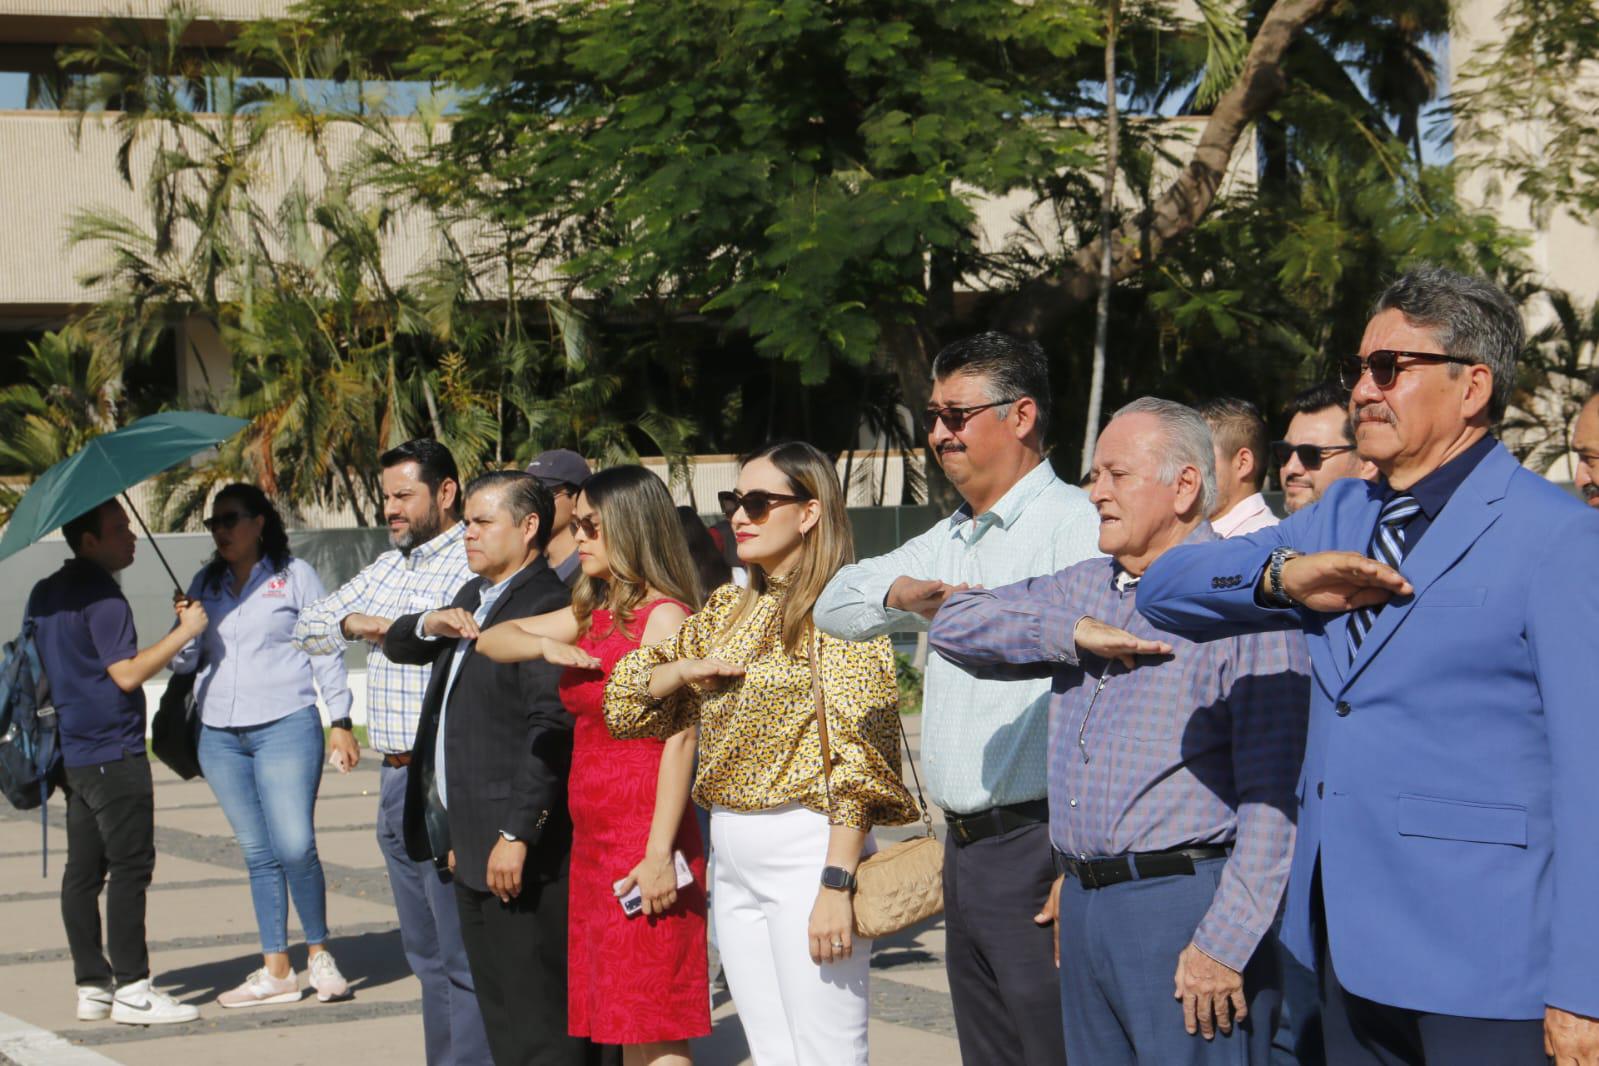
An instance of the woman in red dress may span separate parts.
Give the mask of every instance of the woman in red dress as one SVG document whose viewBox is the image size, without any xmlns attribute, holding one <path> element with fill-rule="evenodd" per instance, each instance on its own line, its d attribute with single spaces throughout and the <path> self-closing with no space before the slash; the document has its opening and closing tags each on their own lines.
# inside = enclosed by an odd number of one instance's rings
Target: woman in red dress
<svg viewBox="0 0 1599 1066">
<path fill-rule="evenodd" d="M 689 1039 L 710 1033 L 707 973 L 704 849 L 689 804 L 695 741 L 693 728 L 665 740 L 613 740 L 604 725 L 603 692 L 612 668 L 628 651 L 669 638 L 701 600 L 698 581 L 670 495 L 658 477 L 639 466 L 621 466 L 601 471 L 586 482 L 574 505 L 573 529 L 583 574 L 569 608 L 539 617 L 505 622 L 480 634 L 476 652 L 502 663 L 540 659 L 569 667 L 560 685 L 563 704 L 576 718 L 569 798 L 574 835 L 570 861 L 568 1031 L 599 1043 L 624 1045 L 624 1066 L 688 1066 Z M 622 902 L 636 887 L 640 905 L 631 917 Z M 679 889 L 678 855 L 694 879 Z"/>
</svg>

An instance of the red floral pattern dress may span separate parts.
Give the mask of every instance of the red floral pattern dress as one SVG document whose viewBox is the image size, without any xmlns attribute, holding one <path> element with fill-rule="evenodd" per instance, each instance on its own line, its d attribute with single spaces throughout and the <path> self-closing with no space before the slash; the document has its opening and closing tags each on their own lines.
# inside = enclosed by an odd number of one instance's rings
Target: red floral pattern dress
<svg viewBox="0 0 1599 1066">
<path fill-rule="evenodd" d="M 710 1033 L 704 851 L 692 807 L 686 802 L 676 842 L 695 874 L 696 882 L 679 890 L 676 904 L 665 915 L 626 917 L 611 887 L 643 859 L 653 815 L 663 740 L 614 740 L 606 728 L 603 711 L 604 686 L 618 660 L 638 647 L 649 615 L 664 599 L 637 608 L 626 632 L 614 627 L 609 611 L 595 610 L 590 629 L 577 645 L 602 662 L 603 671 L 568 669 L 559 684 L 562 703 L 576 717 L 569 797 L 574 833 L 570 862 L 568 1032 L 605 1044 L 623 1045 L 696 1038 Z"/>
</svg>

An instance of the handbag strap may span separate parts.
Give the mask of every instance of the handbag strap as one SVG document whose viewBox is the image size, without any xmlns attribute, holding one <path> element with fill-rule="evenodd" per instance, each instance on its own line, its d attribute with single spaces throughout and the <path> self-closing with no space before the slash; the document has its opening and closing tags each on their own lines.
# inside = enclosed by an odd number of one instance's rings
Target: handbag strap
<svg viewBox="0 0 1599 1066">
<path fill-rule="evenodd" d="M 808 648 L 811 682 L 823 774 L 824 795 L 831 822 L 832 812 L 830 785 L 831 754 L 826 716 L 825 699 L 821 682 L 817 651 L 820 637 L 813 626 Z M 910 768 L 927 837 L 936 839 L 936 834 L 910 749 L 910 743 L 903 719 L 896 708 L 895 712 L 901 735 L 905 762 Z"/>
</svg>

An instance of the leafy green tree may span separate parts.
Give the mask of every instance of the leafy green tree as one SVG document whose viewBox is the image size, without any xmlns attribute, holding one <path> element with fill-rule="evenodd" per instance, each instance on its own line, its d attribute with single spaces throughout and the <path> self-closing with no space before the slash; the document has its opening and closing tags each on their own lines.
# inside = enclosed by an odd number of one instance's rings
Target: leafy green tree
<svg viewBox="0 0 1599 1066">
<path fill-rule="evenodd" d="M 0 469 L 32 479 L 81 448 L 90 439 L 124 423 L 122 367 L 111 352 L 88 343 L 80 330 L 70 327 L 58 332 L 47 332 L 40 341 L 28 343 L 28 352 L 21 360 L 25 382 L 0 389 L 0 419 L 8 428 L 0 442 Z M 8 519 L 22 493 L 7 484 L 0 484 L 0 525 Z"/>
</svg>

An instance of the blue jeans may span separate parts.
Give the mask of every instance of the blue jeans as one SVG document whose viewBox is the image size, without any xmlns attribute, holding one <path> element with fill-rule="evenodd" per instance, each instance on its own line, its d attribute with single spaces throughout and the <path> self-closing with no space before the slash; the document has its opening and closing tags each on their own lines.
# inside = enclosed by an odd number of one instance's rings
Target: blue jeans
<svg viewBox="0 0 1599 1066">
<path fill-rule="evenodd" d="M 315 706 L 308 706 L 267 724 L 242 728 L 202 727 L 198 748 L 200 765 L 237 838 L 248 869 L 255 913 L 264 954 L 286 952 L 288 895 L 292 896 L 308 945 L 322 944 L 327 938 L 325 878 L 315 844 L 313 813 L 321 774 L 324 740 L 320 718 Z"/>
</svg>

